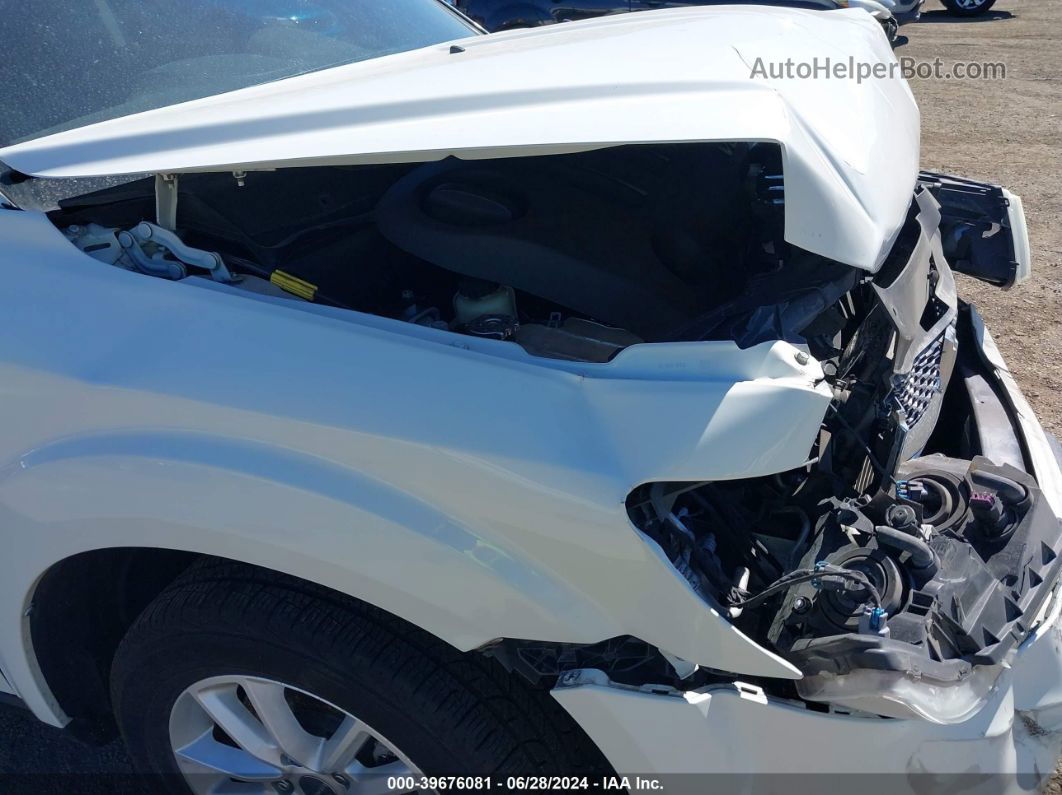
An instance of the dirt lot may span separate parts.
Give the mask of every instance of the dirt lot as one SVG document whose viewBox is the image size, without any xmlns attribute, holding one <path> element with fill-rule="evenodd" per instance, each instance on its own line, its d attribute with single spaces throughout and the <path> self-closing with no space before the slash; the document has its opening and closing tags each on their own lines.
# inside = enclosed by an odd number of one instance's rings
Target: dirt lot
<svg viewBox="0 0 1062 795">
<path fill-rule="evenodd" d="M 957 61 L 1002 62 L 1006 67 L 1006 79 L 982 81 L 910 80 L 922 113 L 922 167 L 995 182 L 1022 196 L 1028 220 L 1033 258 L 1033 278 L 1023 286 L 1004 292 L 965 278 L 960 282 L 960 292 L 980 307 L 1003 353 L 1047 429 L 1062 437 L 1062 4 L 1056 0 L 1002 0 L 984 17 L 964 21 L 947 15 L 937 0 L 929 0 L 920 22 L 902 28 L 908 42 L 897 48 L 897 55 L 928 62 L 939 56 L 946 68 Z M 1051 795 L 1062 795 L 1062 764 L 1046 790 Z"/>
<path fill-rule="evenodd" d="M 929 0 L 921 21 L 901 29 L 908 41 L 896 54 L 927 62 L 939 57 L 946 68 L 957 61 L 1000 62 L 1006 65 L 1006 78 L 986 81 L 918 79 L 910 80 L 922 112 L 922 164 L 925 168 L 1000 183 L 1022 196 L 1029 223 L 1033 260 L 1033 278 L 1029 283 L 1005 293 L 965 278 L 960 285 L 961 294 L 978 305 L 1026 394 L 1048 429 L 1062 437 L 1062 158 L 1062 4 L 1056 0 L 1002 0 L 984 17 L 964 21 L 947 15 L 937 0 Z"/>
</svg>

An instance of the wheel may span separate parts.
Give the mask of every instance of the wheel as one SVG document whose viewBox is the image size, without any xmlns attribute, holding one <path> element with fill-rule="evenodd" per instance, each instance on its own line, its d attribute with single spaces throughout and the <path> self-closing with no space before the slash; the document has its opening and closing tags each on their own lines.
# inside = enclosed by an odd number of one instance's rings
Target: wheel
<svg viewBox="0 0 1062 795">
<path fill-rule="evenodd" d="M 162 593 L 140 616 L 121 643 L 111 670 L 113 708 L 131 757 L 140 772 L 159 777 L 159 786 L 177 792 L 341 795 L 348 792 L 402 792 L 412 787 L 393 788 L 394 777 L 453 775 L 494 776 L 552 774 L 602 776 L 611 770 L 585 734 L 547 693 L 505 672 L 498 664 L 476 653 L 463 654 L 431 635 L 380 610 L 301 581 L 239 564 L 211 561 L 195 567 Z"/>
<path fill-rule="evenodd" d="M 951 15 L 967 17 L 980 15 L 985 13 L 992 8 L 996 0 L 942 0 L 943 5 Z"/>
</svg>

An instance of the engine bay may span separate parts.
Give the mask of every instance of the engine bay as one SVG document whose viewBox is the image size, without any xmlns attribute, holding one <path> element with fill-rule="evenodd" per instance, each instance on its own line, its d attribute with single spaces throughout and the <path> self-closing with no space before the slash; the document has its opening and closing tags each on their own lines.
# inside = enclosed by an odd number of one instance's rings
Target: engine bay
<svg viewBox="0 0 1062 795">
<path fill-rule="evenodd" d="M 784 201 L 780 151 L 775 144 L 729 144 L 628 146 L 567 155 L 474 161 L 453 158 L 425 164 L 289 169 L 283 172 L 180 175 L 178 228 L 155 224 L 155 188 L 148 179 L 63 201 L 51 218 L 74 244 L 94 258 L 168 280 L 204 275 L 239 289 L 321 303 L 458 333 L 513 342 L 537 357 L 604 363 L 631 344 L 677 340 L 736 339 L 743 348 L 770 338 L 804 342 L 803 330 L 857 280 L 855 270 L 789 246 L 783 241 Z"/>
</svg>

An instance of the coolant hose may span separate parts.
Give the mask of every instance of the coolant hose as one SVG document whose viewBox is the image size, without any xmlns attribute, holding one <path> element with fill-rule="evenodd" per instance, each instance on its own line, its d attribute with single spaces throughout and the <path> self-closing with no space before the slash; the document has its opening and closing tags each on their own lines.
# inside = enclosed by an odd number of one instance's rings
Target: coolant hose
<svg viewBox="0 0 1062 795">
<path fill-rule="evenodd" d="M 903 531 L 883 525 L 875 526 L 874 535 L 882 545 L 910 553 L 910 563 L 914 573 L 920 584 L 927 582 L 935 576 L 939 567 L 939 561 L 936 554 L 924 540 Z"/>
</svg>

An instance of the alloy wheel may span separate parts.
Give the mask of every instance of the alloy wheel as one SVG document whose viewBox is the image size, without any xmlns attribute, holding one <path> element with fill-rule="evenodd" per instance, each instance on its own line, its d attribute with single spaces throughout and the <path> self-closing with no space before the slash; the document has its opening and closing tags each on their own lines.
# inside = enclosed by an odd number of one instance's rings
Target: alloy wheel
<svg viewBox="0 0 1062 795">
<path fill-rule="evenodd" d="M 333 795 L 414 792 L 393 786 L 396 777 L 416 778 L 422 774 L 392 742 L 359 718 L 307 691 L 263 677 L 231 675 L 202 679 L 186 689 L 175 702 L 170 714 L 169 735 L 177 766 L 196 795 L 278 795 Z"/>
</svg>

